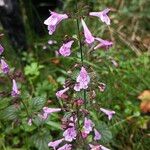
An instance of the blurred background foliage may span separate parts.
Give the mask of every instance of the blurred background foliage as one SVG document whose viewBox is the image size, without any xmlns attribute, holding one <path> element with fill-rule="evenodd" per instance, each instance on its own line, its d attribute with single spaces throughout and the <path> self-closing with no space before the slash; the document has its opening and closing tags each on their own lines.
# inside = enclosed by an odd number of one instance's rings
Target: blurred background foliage
<svg viewBox="0 0 150 150">
<path fill-rule="evenodd" d="M 88 49 L 86 53 L 87 59 L 84 64 L 95 70 L 90 72 L 93 82 L 102 82 L 106 84 L 106 90 L 101 94 L 96 86 L 97 97 L 91 103 L 99 103 L 95 107 L 100 106 L 116 110 L 116 114 L 113 120 L 109 123 L 99 112 L 99 114 L 91 108 L 90 112 L 96 123 L 97 128 L 99 129 L 104 137 L 101 142 L 109 147 L 113 150 L 149 150 L 150 140 L 150 119 L 149 115 L 150 111 L 150 91 L 149 87 L 150 83 L 150 27 L 149 23 L 150 19 L 150 0 L 105 0 L 101 1 L 97 0 L 83 0 L 79 2 L 79 12 L 85 14 L 89 11 L 97 11 L 102 10 L 108 6 L 111 10 L 110 17 L 112 21 L 111 26 L 107 27 L 98 20 L 94 18 L 85 18 L 88 25 L 93 34 L 104 39 L 109 39 L 114 42 L 114 46 L 108 51 L 98 50 L 91 53 Z M 26 150 L 30 149 L 47 150 L 48 148 L 47 143 L 52 139 L 56 139 L 61 135 L 60 124 L 61 114 L 54 114 L 43 123 L 37 115 L 40 113 L 43 106 L 58 107 L 62 104 L 55 98 L 55 92 L 61 87 L 68 75 L 68 71 L 71 66 L 80 61 L 78 53 L 75 57 L 63 58 L 56 56 L 55 51 L 58 50 L 63 40 L 66 40 L 64 35 L 76 37 L 76 25 L 74 21 L 65 21 L 58 27 L 56 32 L 53 36 L 49 36 L 46 28 L 44 37 L 38 36 L 32 29 L 29 22 L 32 20 L 32 12 L 36 11 L 31 1 L 30 6 L 26 10 L 25 5 L 26 2 L 20 1 L 20 6 L 22 11 L 28 45 L 28 49 L 22 52 L 21 57 L 17 55 L 17 50 L 13 49 L 9 42 L 7 35 L 1 27 L 0 31 L 6 35 L 1 40 L 2 44 L 5 48 L 5 57 L 14 71 L 14 75 L 19 83 L 22 95 L 21 96 L 28 109 L 30 114 L 34 120 L 32 127 L 27 124 L 28 118 L 26 111 L 21 102 L 13 100 L 7 94 L 3 96 L 3 92 L 11 91 L 11 83 L 0 73 L 0 91 L 2 91 L 0 97 L 0 149 L 5 150 Z M 74 0 L 64 0 L 62 6 L 56 8 L 56 11 L 69 13 L 73 15 L 74 11 Z M 47 40 L 55 40 L 57 43 L 50 45 Z M 77 45 L 72 48 L 74 52 L 78 50 Z M 147 91 L 146 100 L 143 91 Z M 146 105 L 142 104 L 146 101 Z M 49 14 L 48 9 L 46 14 Z"/>
</svg>

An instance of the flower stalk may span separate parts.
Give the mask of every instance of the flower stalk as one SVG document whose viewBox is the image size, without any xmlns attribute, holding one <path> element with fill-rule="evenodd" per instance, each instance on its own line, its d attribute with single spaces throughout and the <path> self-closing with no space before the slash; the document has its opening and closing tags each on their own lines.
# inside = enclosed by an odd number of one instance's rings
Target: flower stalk
<svg viewBox="0 0 150 150">
<path fill-rule="evenodd" d="M 80 50 L 80 54 L 81 58 L 80 57 L 82 66 L 84 65 L 84 58 L 83 53 L 82 42 L 80 32 L 79 20 L 77 16 L 76 21 L 78 35 L 79 45 Z M 85 110 L 86 108 L 86 101 L 87 103 L 86 98 L 86 91 L 84 88 L 83 92 L 84 102 Z M 78 13 L 78 1 L 76 0 L 75 3 L 76 9 L 76 13 Z"/>
</svg>

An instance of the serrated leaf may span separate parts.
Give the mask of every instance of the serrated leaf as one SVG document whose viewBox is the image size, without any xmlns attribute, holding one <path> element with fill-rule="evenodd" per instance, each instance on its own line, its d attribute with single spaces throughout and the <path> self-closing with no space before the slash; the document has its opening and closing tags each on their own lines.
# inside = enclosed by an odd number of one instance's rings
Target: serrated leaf
<svg viewBox="0 0 150 150">
<path fill-rule="evenodd" d="M 44 106 L 46 101 L 46 98 L 42 97 L 36 97 L 34 98 L 29 102 L 31 107 L 34 112 L 37 111 L 41 110 Z"/>
<path fill-rule="evenodd" d="M 13 105 L 10 106 L 1 111 L 0 112 L 0 119 L 7 120 L 12 120 L 16 119 L 18 115 L 18 110 L 20 110 Z"/>
<path fill-rule="evenodd" d="M 102 136 L 101 140 L 103 143 L 107 143 L 110 142 L 111 138 L 112 140 L 112 134 L 107 125 L 103 122 L 99 122 L 98 126 L 97 124 L 98 129 Z"/>
<path fill-rule="evenodd" d="M 38 132 L 31 137 L 31 140 L 35 146 L 38 150 L 49 150 L 48 143 L 51 139 L 51 137 L 48 131 L 46 130 Z"/>
<path fill-rule="evenodd" d="M 0 102 L 0 109 L 2 109 L 6 108 L 9 104 L 10 99 L 4 98 L 5 99 L 1 99 Z"/>
<path fill-rule="evenodd" d="M 27 132 L 31 132 L 35 129 L 37 128 L 33 125 L 30 126 L 28 123 L 29 122 L 25 119 L 22 119 L 22 125 L 20 127 L 21 129 Z"/>
<path fill-rule="evenodd" d="M 34 124 L 37 126 L 43 125 L 43 124 L 45 121 L 38 116 L 37 117 L 33 119 Z"/>
<path fill-rule="evenodd" d="M 25 75 L 30 76 L 35 76 L 35 77 L 39 76 L 40 72 L 38 71 L 44 67 L 45 66 L 40 65 L 36 62 L 35 62 L 31 63 L 31 64 L 26 66 L 24 70 L 25 71 Z"/>
</svg>

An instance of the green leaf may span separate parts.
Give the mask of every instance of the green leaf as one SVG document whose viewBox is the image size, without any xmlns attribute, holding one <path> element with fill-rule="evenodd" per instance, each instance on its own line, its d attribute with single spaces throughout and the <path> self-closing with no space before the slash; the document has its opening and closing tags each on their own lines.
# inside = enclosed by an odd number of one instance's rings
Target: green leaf
<svg viewBox="0 0 150 150">
<path fill-rule="evenodd" d="M 38 150 L 49 150 L 48 144 L 50 140 L 51 142 L 51 137 L 49 133 L 50 132 L 46 130 L 42 130 L 38 132 L 31 137 L 31 140 L 35 146 Z"/>
<path fill-rule="evenodd" d="M 33 98 L 30 102 L 29 100 L 29 103 L 33 112 L 41 110 L 44 106 L 46 101 L 46 98 L 42 97 L 37 97 Z"/>
<path fill-rule="evenodd" d="M 61 76 L 57 78 L 57 82 L 61 83 L 59 84 L 64 84 L 65 82 L 65 77 Z"/>
<path fill-rule="evenodd" d="M 45 66 L 40 65 L 36 62 L 32 62 L 34 63 L 31 63 L 31 65 L 27 65 L 24 70 L 25 74 L 25 75 L 35 77 L 39 76 L 40 72 L 39 70 L 43 68 Z"/>
<path fill-rule="evenodd" d="M 54 84 L 49 82 L 50 81 L 44 80 L 43 82 L 39 82 L 37 85 L 35 95 L 41 96 L 48 95 L 53 95 L 54 93 L 57 89 L 57 85 Z"/>
<path fill-rule="evenodd" d="M 50 121 L 46 122 L 46 124 L 51 126 L 53 130 L 54 129 L 58 129 L 61 130 L 62 129 L 60 123 L 58 123 L 53 121 Z"/>
<path fill-rule="evenodd" d="M 103 143 L 107 143 L 110 142 L 112 138 L 112 134 L 107 125 L 103 122 L 99 122 L 98 126 L 97 124 L 98 130 L 101 134 L 102 136 L 101 142 L 102 141 Z"/>
<path fill-rule="evenodd" d="M 26 119 L 22 119 L 22 125 L 20 127 L 21 129 L 27 132 L 31 132 L 37 128 L 33 125 L 29 126 L 31 125 L 28 125 L 28 120 Z"/>
<path fill-rule="evenodd" d="M 36 126 L 41 126 L 46 122 L 42 120 L 44 119 L 42 119 L 38 116 L 34 118 L 33 121 Z"/>
<path fill-rule="evenodd" d="M 9 104 L 10 99 L 4 98 L 5 99 L 1 99 L 0 102 L 0 109 L 2 109 L 6 108 Z"/>
<path fill-rule="evenodd" d="M 10 106 L 1 111 L 0 112 L 0 119 L 7 120 L 13 120 L 17 118 L 19 110 L 19 108 L 17 108 L 13 105 Z"/>
</svg>

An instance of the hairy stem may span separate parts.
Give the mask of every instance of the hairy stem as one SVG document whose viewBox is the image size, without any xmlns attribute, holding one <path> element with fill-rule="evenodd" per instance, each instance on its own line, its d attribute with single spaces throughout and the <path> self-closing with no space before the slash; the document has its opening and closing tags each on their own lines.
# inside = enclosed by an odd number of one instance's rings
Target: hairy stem
<svg viewBox="0 0 150 150">
<path fill-rule="evenodd" d="M 79 42 L 79 44 L 81 56 L 82 67 L 83 65 L 83 59 L 84 61 L 83 54 L 82 43 L 81 38 L 79 25 L 79 21 L 77 17 L 76 19 L 77 27 L 78 36 Z M 76 12 L 77 14 L 78 10 L 77 0 L 76 1 Z"/>
<path fill-rule="evenodd" d="M 83 53 L 82 44 L 80 32 L 79 20 L 77 16 L 76 20 L 77 26 L 78 37 L 79 41 L 80 52 L 81 56 L 81 61 L 83 67 L 84 56 L 83 58 Z M 83 91 L 84 102 L 85 110 L 86 108 L 86 90 Z M 75 3 L 76 7 L 76 13 L 78 13 L 78 4 L 77 0 L 76 1 L 76 5 Z"/>
<path fill-rule="evenodd" d="M 20 100 L 24 107 L 27 114 L 28 118 L 30 118 L 30 114 L 29 113 L 26 105 L 22 99 L 20 97 Z"/>
<path fill-rule="evenodd" d="M 76 22 L 78 35 L 79 45 L 81 58 L 80 58 L 82 66 L 85 64 L 83 64 L 84 60 L 83 53 L 82 45 L 82 41 L 80 33 L 80 29 L 78 15 L 76 18 Z M 80 122 L 79 117 L 80 117 L 79 113 L 79 109 L 77 105 L 77 111 L 78 123 L 79 135 L 78 139 L 79 137 L 77 144 L 79 144 L 80 147 L 82 145 L 80 140 L 82 140 L 83 144 L 83 148 L 86 144 L 85 139 L 83 139 L 82 134 L 80 128 Z M 86 108 L 86 90 L 83 91 L 84 102 L 85 110 Z M 76 13 L 78 13 L 78 1 L 76 0 L 75 3 L 76 9 Z"/>
</svg>

